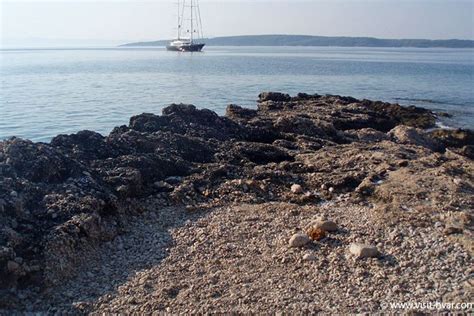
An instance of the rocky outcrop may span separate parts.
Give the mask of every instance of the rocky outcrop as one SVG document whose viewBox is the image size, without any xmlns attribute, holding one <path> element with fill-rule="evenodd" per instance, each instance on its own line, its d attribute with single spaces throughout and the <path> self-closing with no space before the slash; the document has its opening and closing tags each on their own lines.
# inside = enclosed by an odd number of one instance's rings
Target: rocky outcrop
<svg viewBox="0 0 474 316">
<path fill-rule="evenodd" d="M 399 125 L 388 132 L 388 135 L 396 142 L 403 144 L 409 144 L 424 147 L 434 151 L 440 151 L 444 148 L 437 141 L 424 134 L 422 130 L 407 126 L 403 125 Z"/>
<path fill-rule="evenodd" d="M 209 110 L 201 110 L 191 105 L 174 104 L 164 109 L 162 115 L 143 114 L 132 117 L 128 126 L 117 127 L 107 137 L 91 131 L 56 136 L 49 144 L 14 138 L 0 142 L 0 306 L 14 306 L 20 299 L 13 294 L 18 288 L 44 289 L 74 275 L 78 267 L 99 244 L 112 240 L 122 233 L 129 217 L 140 214 L 151 205 L 156 209 L 168 205 L 183 205 L 191 210 L 203 205 L 211 207 L 237 202 L 254 204 L 275 201 L 304 205 L 314 205 L 322 201 L 344 200 L 353 203 L 375 203 L 390 214 L 404 209 L 425 210 L 431 207 L 427 201 L 436 201 L 436 211 L 458 211 L 469 207 L 473 190 L 472 131 L 424 130 L 434 126 L 436 116 L 428 110 L 338 96 L 298 94 L 294 97 L 279 93 L 261 93 L 257 111 L 233 105 L 228 107 L 226 116 L 222 117 Z"/>
</svg>

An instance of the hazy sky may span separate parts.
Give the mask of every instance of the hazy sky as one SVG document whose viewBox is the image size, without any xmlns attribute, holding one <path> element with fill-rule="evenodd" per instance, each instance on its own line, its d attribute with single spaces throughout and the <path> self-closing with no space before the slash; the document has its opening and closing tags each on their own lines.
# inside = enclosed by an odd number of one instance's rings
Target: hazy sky
<svg viewBox="0 0 474 316">
<path fill-rule="evenodd" d="M 200 0 L 205 36 L 214 36 L 254 34 L 299 34 L 337 36 L 367 36 L 387 38 L 419 38 L 442 39 L 453 38 L 474 39 L 474 0 L 289 0 Z M 50 1 L 38 0 L 0 0 L 2 41 L 4 45 L 17 43 L 46 44 L 61 40 L 76 44 L 105 43 L 172 38 L 175 34 L 176 14 L 175 0 L 104 0 L 100 1 L 84 0 L 54 0 Z"/>
</svg>

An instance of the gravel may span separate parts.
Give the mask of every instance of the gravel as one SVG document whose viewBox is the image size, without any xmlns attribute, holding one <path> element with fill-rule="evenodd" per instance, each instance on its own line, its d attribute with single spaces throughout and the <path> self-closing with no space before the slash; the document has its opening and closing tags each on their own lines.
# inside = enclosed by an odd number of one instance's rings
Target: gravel
<svg viewBox="0 0 474 316">
<path fill-rule="evenodd" d="M 155 311 L 170 313 L 262 313 L 371 312 L 380 311 L 382 305 L 391 302 L 452 300 L 451 294 L 458 300 L 467 299 L 469 294 L 465 289 L 465 282 L 472 272 L 471 257 L 459 244 L 453 243 L 441 232 L 432 228 L 401 223 L 390 226 L 378 226 L 381 219 L 376 210 L 368 206 L 347 206 L 332 202 L 317 206 L 301 206 L 285 203 L 267 203 L 259 205 L 237 205 L 190 213 L 175 207 L 147 212 L 144 217 L 131 223 L 127 233 L 101 248 L 97 257 L 91 258 L 78 277 L 46 294 L 37 302 L 33 310 L 105 313 L 150 313 Z M 301 234 L 293 235 L 310 219 L 319 215 L 325 215 L 337 219 L 340 230 L 321 241 L 308 244 L 305 248 L 291 248 L 288 244 L 288 235 L 303 239 Z M 362 239 L 378 246 L 383 254 L 378 257 L 358 260 L 347 251 L 350 245 Z M 171 218 L 180 218 L 178 225 Z"/>
</svg>

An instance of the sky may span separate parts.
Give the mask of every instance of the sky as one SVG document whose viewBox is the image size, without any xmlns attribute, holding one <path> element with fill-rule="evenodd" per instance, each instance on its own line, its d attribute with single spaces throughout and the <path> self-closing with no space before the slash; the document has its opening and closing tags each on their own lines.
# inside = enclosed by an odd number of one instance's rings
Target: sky
<svg viewBox="0 0 474 316">
<path fill-rule="evenodd" d="M 474 0 L 251 0 L 200 0 L 201 13 L 203 22 L 204 35 L 208 37 L 239 35 L 278 34 L 295 34 L 333 36 L 366 36 L 383 38 L 474 39 Z M 1 32 L 1 46 L 61 46 L 112 45 L 134 41 L 142 41 L 173 38 L 175 33 L 177 14 L 176 0 L 28 0 L 0 0 Z"/>
</svg>

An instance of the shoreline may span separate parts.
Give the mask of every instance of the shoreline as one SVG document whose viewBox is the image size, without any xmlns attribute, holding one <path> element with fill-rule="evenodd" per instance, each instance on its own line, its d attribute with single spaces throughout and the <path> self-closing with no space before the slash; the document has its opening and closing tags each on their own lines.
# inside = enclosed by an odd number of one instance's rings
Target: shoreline
<svg viewBox="0 0 474 316">
<path fill-rule="evenodd" d="M 460 114 L 449 113 L 453 111 L 448 111 L 440 109 L 430 109 L 422 105 L 406 103 L 410 100 L 395 99 L 396 103 L 389 100 L 383 100 L 377 101 L 388 104 L 396 104 L 402 107 L 412 107 L 423 108 L 432 113 L 435 118 L 435 125 L 430 129 L 437 130 L 435 129 L 458 130 L 470 130 L 464 125 L 466 124 L 457 125 L 453 122 Z M 39 143 L 50 144 L 52 139 L 60 135 L 77 134 L 85 129 L 80 129 L 67 133 L 59 133 L 53 136 L 51 136 L 46 140 L 36 140 L 28 137 L 15 135 L 0 137 L 0 142 L 13 138 L 19 138 L 34 141 L 32 142 Z M 104 137 L 106 137 L 112 132 L 113 128 L 106 131 L 93 131 Z M 425 101 L 429 103 L 442 105 L 442 102 L 430 100 L 411 100 L 412 102 Z M 241 107 L 246 107 L 251 106 L 250 104 L 245 104 Z M 255 110 L 257 107 L 249 107 L 249 109 Z M 207 109 L 204 107 L 197 107 L 197 109 Z M 213 110 L 219 115 L 221 115 L 220 112 Z M 161 107 L 165 108 L 168 107 L 164 105 Z M 331 94 L 327 94 L 325 95 L 331 96 Z M 223 115 L 225 116 L 225 109 L 224 111 Z"/>
<path fill-rule="evenodd" d="M 107 137 L 91 131 L 56 136 L 48 143 L 35 143 L 18 138 L 0 141 L 0 224 L 0 278 L 6 281 L 1 288 L 0 310 L 96 312 L 205 312 L 189 298 L 210 295 L 202 300 L 209 311 L 255 312 L 264 307 L 277 311 L 283 308 L 281 296 L 266 293 L 257 274 L 247 280 L 256 295 L 267 299 L 268 305 L 245 296 L 247 308 L 235 304 L 237 297 L 227 296 L 227 290 L 241 288 L 225 278 L 210 279 L 215 273 L 210 260 L 190 251 L 191 263 L 182 255 L 190 250 L 189 245 L 201 245 L 203 252 L 234 264 L 240 260 L 245 267 L 255 269 L 267 267 L 288 291 L 294 281 L 307 290 L 299 300 L 293 295 L 294 310 L 300 310 L 317 288 L 306 289 L 306 282 L 323 285 L 324 278 L 314 279 L 306 274 L 293 281 L 283 272 L 297 266 L 306 271 L 322 266 L 335 270 L 340 277 L 376 270 L 370 277 L 377 287 L 371 293 L 378 299 L 357 311 L 380 311 L 388 287 L 375 277 L 379 273 L 401 277 L 391 282 L 401 285 L 411 274 L 420 274 L 401 291 L 388 292 L 399 299 L 412 293 L 419 300 L 464 300 L 468 294 L 464 280 L 472 254 L 472 214 L 474 135 L 472 130 L 436 129 L 436 115 L 426 109 L 332 95 L 321 96 L 301 93 L 293 97 L 279 93 L 261 93 L 256 110 L 229 104 L 225 117 L 191 105 L 177 104 L 164 108 L 162 116 L 146 113 L 131 117 L 129 125 L 114 128 Z M 300 231 L 317 216 L 328 217 L 339 226 L 336 233 L 303 247 L 288 250 L 288 240 L 293 233 Z M 124 254 L 132 248 L 141 249 L 140 238 L 155 243 L 149 235 L 154 230 L 164 240 L 152 248 L 156 253 L 139 264 Z M 195 270 L 202 264 L 202 280 L 189 275 L 202 288 L 186 291 L 192 284 L 181 284 L 171 266 L 188 263 Z M 353 241 L 375 244 L 381 255 L 367 260 L 352 260 L 348 248 Z M 141 292 L 132 275 L 142 271 L 159 295 L 150 306 L 153 294 Z M 421 270 L 429 261 L 436 273 L 451 268 L 454 276 L 450 279 L 440 276 L 428 283 Z M 107 272 L 91 269 L 103 265 L 109 253 L 118 254 L 118 266 Z M 338 290 L 345 294 L 350 285 L 335 280 L 334 287 L 327 285 L 333 304 Z M 153 284 L 151 276 L 167 275 L 181 286 Z M 434 241 L 440 243 L 446 254 L 435 258 L 427 253 Z M 115 278 L 120 282 L 111 288 L 104 284 L 122 266 L 127 275 Z M 355 292 L 340 310 L 351 311 L 351 300 L 366 300 L 365 293 Z M 326 304 L 313 302 L 308 311 L 332 311 Z M 82 280 L 103 280 L 89 290 Z M 213 283 L 219 295 L 212 296 L 204 282 Z M 414 261 L 418 245 L 428 254 Z M 70 296 L 62 297 L 63 285 L 75 290 Z M 232 239 L 233 234 L 253 237 L 249 239 Z M 259 244 L 267 234 L 271 237 L 266 246 Z M 276 256 L 278 264 L 269 265 L 271 256 Z M 314 260 L 302 260 L 305 254 L 315 256 Z M 130 290 L 127 295 L 120 292 L 120 285 Z M 252 256 L 259 256 L 261 263 L 253 263 Z M 242 254 L 227 258 L 236 249 Z M 250 223 L 243 225 L 236 213 Z M 195 237 L 207 229 L 202 240 Z M 407 261 L 414 268 L 406 273 Z M 222 234 L 222 226 L 233 233 Z M 464 259 L 453 263 L 451 256 Z M 221 267 L 230 275 L 237 272 Z M 235 244 L 235 249 L 226 248 L 228 244 Z"/>
</svg>

